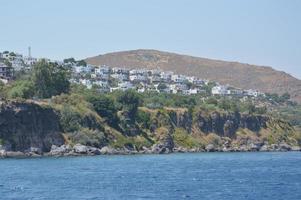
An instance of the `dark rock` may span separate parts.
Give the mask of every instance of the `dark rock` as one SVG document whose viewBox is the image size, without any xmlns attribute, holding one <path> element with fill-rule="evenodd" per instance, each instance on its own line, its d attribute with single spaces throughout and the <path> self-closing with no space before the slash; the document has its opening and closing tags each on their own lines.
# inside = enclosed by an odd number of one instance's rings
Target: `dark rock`
<svg viewBox="0 0 301 200">
<path fill-rule="evenodd" d="M 291 146 L 286 143 L 283 143 L 279 144 L 279 150 L 282 151 L 290 151 L 292 149 Z"/>
<path fill-rule="evenodd" d="M 95 155 L 100 155 L 101 153 L 100 149 L 93 147 L 88 147 L 88 154 Z"/>
<path fill-rule="evenodd" d="M 25 153 L 34 154 L 38 154 L 39 155 L 43 153 L 41 148 L 35 147 L 30 147 L 29 149 L 25 151 Z"/>
<path fill-rule="evenodd" d="M 268 117 L 253 115 L 249 115 L 237 113 L 232 113 L 230 112 L 225 114 L 221 114 L 218 112 L 214 112 L 209 115 L 205 112 L 200 111 L 197 115 L 196 120 L 196 125 L 202 132 L 207 133 L 214 133 L 220 136 L 225 137 L 234 138 L 235 136 L 236 131 L 240 128 L 246 128 L 251 130 L 252 131 L 256 132 L 260 130 L 262 128 L 266 128 L 266 124 L 269 119 Z"/>
<path fill-rule="evenodd" d="M 301 148 L 298 146 L 292 146 L 291 150 L 294 151 L 301 151 Z"/>
<path fill-rule="evenodd" d="M 0 114 L 0 138 L 4 141 L 6 145 L 11 146 L 10 151 L 19 151 L 24 152 L 28 151 L 32 147 L 38 148 L 45 152 L 50 151 L 52 144 L 59 145 L 64 144 L 64 139 L 61 133 L 58 116 L 51 108 L 43 107 L 37 104 L 31 103 L 9 102 L 11 103 L 2 104 Z"/>
<path fill-rule="evenodd" d="M 28 156 L 24 153 L 19 151 L 8 151 L 7 153 L 6 151 L 5 157 L 10 158 L 24 158 Z"/>
<path fill-rule="evenodd" d="M 154 144 L 152 147 L 152 152 L 155 153 L 163 154 L 164 153 L 169 153 L 173 152 L 174 147 L 174 143 L 171 135 L 169 134 L 168 134 L 164 136 L 158 144 Z"/>
</svg>

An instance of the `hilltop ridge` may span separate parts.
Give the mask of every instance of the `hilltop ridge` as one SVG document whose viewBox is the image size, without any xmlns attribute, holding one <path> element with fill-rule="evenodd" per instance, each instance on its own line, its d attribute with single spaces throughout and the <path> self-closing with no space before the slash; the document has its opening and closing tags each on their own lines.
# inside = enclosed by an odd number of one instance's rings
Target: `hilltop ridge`
<svg viewBox="0 0 301 200">
<path fill-rule="evenodd" d="M 172 71 L 176 73 L 193 76 L 219 82 L 222 84 L 227 84 L 244 89 L 257 89 L 266 93 L 275 93 L 282 94 L 287 92 L 291 95 L 292 99 L 300 103 L 301 103 L 301 80 L 298 79 L 284 72 L 275 70 L 271 67 L 254 65 L 235 62 L 224 61 L 178 54 L 155 50 L 139 49 L 138 50 L 124 51 L 105 54 L 85 59 L 87 63 L 95 65 L 107 65 L 113 67 L 136 68 L 154 69 L 158 68 L 165 71 Z"/>
</svg>

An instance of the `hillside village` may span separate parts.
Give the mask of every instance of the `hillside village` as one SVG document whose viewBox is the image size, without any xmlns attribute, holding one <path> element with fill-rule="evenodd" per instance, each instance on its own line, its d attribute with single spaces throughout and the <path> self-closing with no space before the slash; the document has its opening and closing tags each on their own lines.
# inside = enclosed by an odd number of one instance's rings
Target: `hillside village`
<svg viewBox="0 0 301 200">
<path fill-rule="evenodd" d="M 88 88 L 96 87 L 101 92 L 112 92 L 116 90 L 121 90 L 123 91 L 131 89 L 135 90 L 140 93 L 148 91 L 154 91 L 160 93 L 167 93 L 187 95 L 205 94 L 212 95 L 232 96 L 243 97 L 254 97 L 263 96 L 265 94 L 253 89 L 244 90 L 213 82 L 195 77 L 187 76 L 157 69 L 150 70 L 134 67 L 131 70 L 120 67 L 102 66 L 96 66 L 88 64 L 84 61 L 75 61 L 73 58 L 62 61 L 53 61 L 46 59 L 49 62 L 55 62 L 69 70 L 71 75 L 70 80 L 71 83 L 84 85 Z M 4 51 L 6 52 L 0 53 L 0 78 L 3 83 L 7 83 L 14 79 L 14 74 L 22 71 L 26 71 L 31 69 L 33 65 L 41 59 L 33 58 L 30 54 L 26 56 L 12 52 Z"/>
</svg>

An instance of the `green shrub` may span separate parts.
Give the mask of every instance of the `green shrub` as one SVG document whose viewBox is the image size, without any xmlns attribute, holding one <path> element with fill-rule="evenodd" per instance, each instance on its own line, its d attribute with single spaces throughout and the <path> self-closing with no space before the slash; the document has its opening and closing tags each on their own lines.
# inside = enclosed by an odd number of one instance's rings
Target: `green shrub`
<svg viewBox="0 0 301 200">
<path fill-rule="evenodd" d="M 202 142 L 191 136 L 188 132 L 183 129 L 177 128 L 175 131 L 174 135 L 173 133 L 173 139 L 176 146 L 178 146 L 188 148 L 192 148 L 201 147 L 203 146 Z"/>
<path fill-rule="evenodd" d="M 27 80 L 22 80 L 14 82 L 12 86 L 8 89 L 7 94 L 8 98 L 13 98 L 11 99 L 18 98 L 22 98 L 27 99 L 33 97 L 34 93 L 34 87 L 32 82 Z"/>
<path fill-rule="evenodd" d="M 60 112 L 60 123 L 64 132 L 71 132 L 79 130 L 81 126 L 80 125 L 82 119 L 80 114 L 73 108 L 69 105 L 67 105 L 65 104 Z"/>
<path fill-rule="evenodd" d="M 108 123 L 115 126 L 118 124 L 117 109 L 115 103 L 113 99 L 104 95 L 94 95 L 96 96 L 91 96 L 87 98 L 90 103 L 92 104 L 94 109 L 100 116 L 105 118 Z"/>
<path fill-rule="evenodd" d="M 84 145 L 91 146 L 95 147 L 100 148 L 106 145 L 107 144 L 107 140 L 104 133 L 98 130 L 91 130 L 86 128 L 82 128 L 82 129 L 69 133 L 66 134 L 69 140 L 74 144 L 75 144 L 79 143 Z"/>
<path fill-rule="evenodd" d="M 142 125 L 142 128 L 148 129 L 150 126 L 151 119 L 150 118 L 150 114 L 144 111 L 140 110 L 138 110 L 136 117 L 136 121 Z"/>
</svg>

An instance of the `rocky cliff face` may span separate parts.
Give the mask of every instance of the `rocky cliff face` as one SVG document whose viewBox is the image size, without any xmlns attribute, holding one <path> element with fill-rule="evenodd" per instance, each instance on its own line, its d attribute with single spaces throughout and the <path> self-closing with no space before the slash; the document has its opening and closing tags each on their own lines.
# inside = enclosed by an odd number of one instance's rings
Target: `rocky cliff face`
<svg viewBox="0 0 301 200">
<path fill-rule="evenodd" d="M 225 113 L 215 112 L 209 113 L 200 111 L 196 113 L 194 119 L 191 113 L 190 115 L 187 111 L 183 112 L 169 111 L 169 116 L 174 126 L 178 128 L 183 128 L 189 132 L 191 132 L 193 127 L 206 134 L 214 133 L 222 137 L 227 137 L 234 138 L 236 133 L 239 128 L 248 129 L 254 132 L 257 132 L 263 129 L 267 128 L 267 122 L 269 121 L 269 117 L 265 116 L 257 115 L 251 115 L 236 113 Z"/>
<path fill-rule="evenodd" d="M 130 123 L 126 120 L 120 120 L 120 128 L 116 129 L 107 125 L 100 120 L 96 120 L 91 117 L 87 120 L 84 120 L 88 117 L 82 117 L 84 121 L 84 128 L 75 132 L 67 133 L 63 136 L 62 123 L 59 116 L 54 109 L 46 105 L 27 102 L 2 102 L 0 106 L 0 157 L 34 156 L 39 154 L 50 155 L 84 155 L 111 154 L 146 153 L 162 153 L 196 151 L 264 151 L 300 149 L 301 140 L 301 136 L 296 133 L 292 126 L 285 122 L 280 120 L 276 120 L 267 116 L 240 114 L 242 113 L 212 112 L 200 110 L 192 113 L 185 109 L 169 108 L 157 110 L 145 110 L 150 116 L 147 127 L 143 126 L 133 119 Z M 71 136 L 77 140 L 70 139 Z"/>
<path fill-rule="evenodd" d="M 51 108 L 45 108 L 39 105 L 31 103 L 23 103 L 12 102 L 8 103 L 2 103 L 0 113 L 0 136 L 2 148 L 4 148 L 8 151 L 29 151 L 34 148 L 38 151 L 49 151 L 52 145 L 60 145 L 64 144 L 64 139 L 61 133 L 60 128 L 58 116 L 56 114 Z"/>
</svg>

